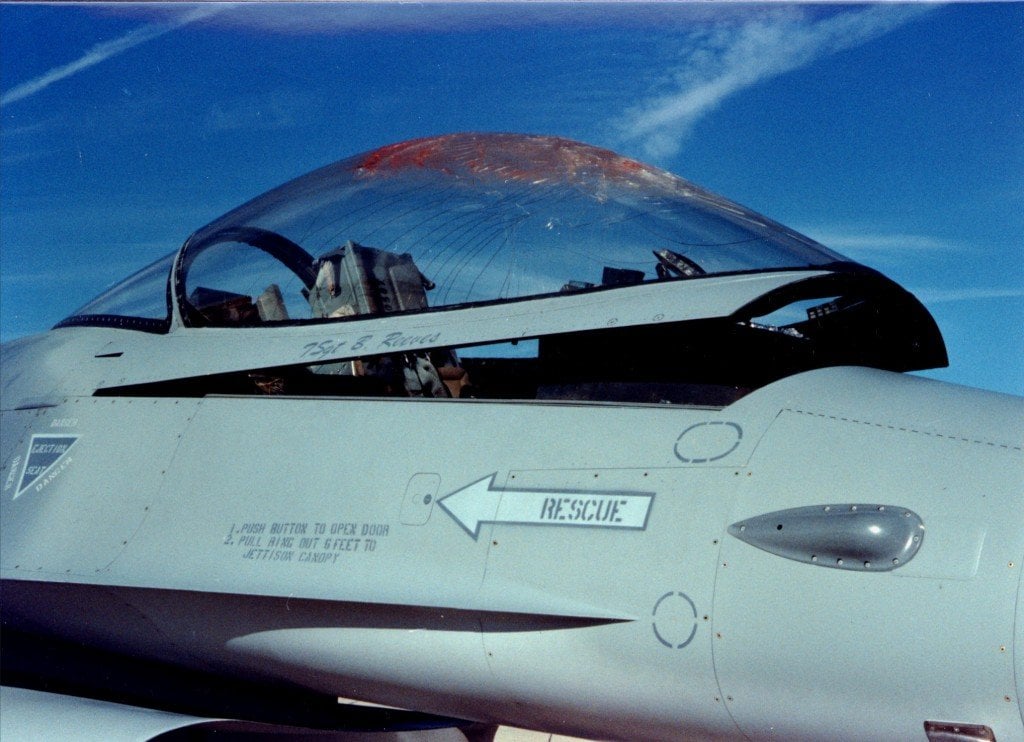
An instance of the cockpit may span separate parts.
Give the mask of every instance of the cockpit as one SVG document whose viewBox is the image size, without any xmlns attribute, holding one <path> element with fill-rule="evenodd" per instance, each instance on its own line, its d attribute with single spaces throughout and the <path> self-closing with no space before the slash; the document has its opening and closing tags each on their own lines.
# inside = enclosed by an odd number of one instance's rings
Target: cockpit
<svg viewBox="0 0 1024 742">
<path fill-rule="evenodd" d="M 724 404 L 749 390 L 800 370 L 844 363 L 902 371 L 945 365 L 945 348 L 932 318 L 915 298 L 888 279 L 775 222 L 668 173 L 599 148 L 553 137 L 500 134 L 454 134 L 405 142 L 358 155 L 300 177 L 232 211 L 191 235 L 179 252 L 155 263 L 82 308 L 57 326 L 104 326 L 159 333 L 202 332 L 208 328 L 263 328 L 267 332 L 417 315 L 422 325 L 480 327 L 455 345 L 425 340 L 413 351 L 356 354 L 354 345 L 310 351 L 303 363 L 254 369 L 200 382 L 179 379 L 174 393 L 204 393 L 347 394 L 593 400 Z M 517 318 L 572 305 L 577 317 L 538 332 Z M 729 304 L 747 276 L 782 275 L 769 291 Z M 612 303 L 634 318 L 594 325 L 589 319 Z M 662 310 L 669 289 L 673 304 L 691 309 L 677 315 Z M 661 293 L 646 318 L 636 305 L 650 300 L 652 289 Z"/>
</svg>

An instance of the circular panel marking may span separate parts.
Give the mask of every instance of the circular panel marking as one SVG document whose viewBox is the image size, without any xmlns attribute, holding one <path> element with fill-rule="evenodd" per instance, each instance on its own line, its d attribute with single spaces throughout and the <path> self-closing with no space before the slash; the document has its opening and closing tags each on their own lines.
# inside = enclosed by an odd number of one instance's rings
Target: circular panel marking
<svg viewBox="0 0 1024 742">
<path fill-rule="evenodd" d="M 719 421 L 710 421 L 695 424 L 684 430 L 676 441 L 674 450 L 677 457 L 681 462 L 695 464 L 713 462 L 724 458 L 733 452 L 739 445 L 743 436 L 743 431 L 738 423 Z"/>
<path fill-rule="evenodd" d="M 694 602 L 683 592 L 669 592 L 660 597 L 652 611 L 652 628 L 655 636 L 661 644 L 668 648 L 681 649 L 691 643 L 697 631 L 697 612 Z"/>
</svg>

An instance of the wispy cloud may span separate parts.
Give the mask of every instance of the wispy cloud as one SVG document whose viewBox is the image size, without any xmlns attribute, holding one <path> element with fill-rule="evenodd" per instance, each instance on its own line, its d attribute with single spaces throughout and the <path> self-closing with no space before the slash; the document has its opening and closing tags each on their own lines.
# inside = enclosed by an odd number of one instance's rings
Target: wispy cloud
<svg viewBox="0 0 1024 742">
<path fill-rule="evenodd" d="M 744 11 L 734 11 L 729 3 L 714 3 L 707 7 L 700 3 L 592 2 L 549 2 L 545 0 L 520 2 L 504 0 L 428 0 L 424 2 L 405 2 L 393 0 L 372 2 L 244 2 L 236 4 L 233 12 L 218 16 L 217 23 L 223 27 L 245 29 L 264 34 L 307 36 L 319 36 L 356 33 L 443 33 L 503 29 L 514 32 L 526 28 L 553 28 L 576 31 L 587 28 L 650 28 L 653 23 L 660 28 L 681 23 L 702 21 L 711 16 L 731 16 Z M 151 16 L 155 10 L 146 3 L 128 5 L 119 12 Z"/>
<path fill-rule="evenodd" d="M 937 289 L 920 289 L 912 292 L 924 303 L 930 305 L 944 303 L 971 301 L 999 300 L 1012 299 L 1024 299 L 1024 287 L 998 288 L 967 288 Z"/>
<path fill-rule="evenodd" d="M 887 33 L 928 11 L 930 6 L 920 4 L 900 5 L 880 4 L 863 9 L 843 11 L 822 17 L 819 12 L 797 7 L 773 8 L 767 13 L 738 23 L 734 20 L 690 34 L 681 41 L 682 60 L 671 72 L 668 92 L 655 95 L 630 108 L 616 123 L 622 141 L 639 143 L 648 156 L 657 158 L 675 155 L 696 121 L 718 107 L 728 97 L 759 82 L 805 66 L 825 56 L 858 46 Z"/>
<path fill-rule="evenodd" d="M 292 126 L 295 122 L 295 111 L 308 110 L 309 100 L 302 100 L 303 106 L 298 103 L 302 93 L 262 92 L 257 103 L 248 97 L 236 97 L 225 101 L 219 100 L 212 104 L 205 117 L 206 128 L 216 131 L 249 131 L 282 129 Z"/>
<path fill-rule="evenodd" d="M 891 254 L 902 255 L 911 252 L 918 254 L 923 253 L 956 253 L 965 249 L 959 243 L 930 235 L 899 232 L 887 233 L 880 233 L 868 231 L 833 231 L 810 228 L 805 229 L 798 227 L 798 230 L 812 237 L 819 242 L 833 249 L 851 256 L 880 257 Z"/>
<path fill-rule="evenodd" d="M 54 68 L 40 76 L 9 89 L 0 96 L 0 105 L 7 105 L 35 94 L 58 82 L 131 49 L 173 31 L 217 13 L 225 6 L 218 4 L 211 4 L 197 8 L 165 23 L 151 23 L 132 30 L 118 38 L 95 45 L 81 57 L 69 63 Z"/>
</svg>

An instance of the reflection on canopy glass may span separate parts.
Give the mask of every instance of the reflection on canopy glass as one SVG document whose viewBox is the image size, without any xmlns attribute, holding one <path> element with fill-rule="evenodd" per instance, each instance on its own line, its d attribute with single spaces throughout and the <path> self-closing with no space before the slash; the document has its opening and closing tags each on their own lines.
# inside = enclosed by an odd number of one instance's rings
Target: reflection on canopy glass
<svg viewBox="0 0 1024 742">
<path fill-rule="evenodd" d="M 787 228 L 675 176 L 600 148 L 552 137 L 499 134 L 456 134 L 403 142 L 349 158 L 296 179 L 232 211 L 194 234 L 182 249 L 172 278 L 183 321 L 188 325 L 248 325 L 343 318 L 521 298 L 735 272 L 850 264 L 845 258 Z M 168 266 L 163 262 L 86 306 L 63 324 L 97 324 L 100 318 L 147 318 L 136 330 L 169 327 L 164 279 Z"/>
<path fill-rule="evenodd" d="M 410 141 L 351 158 L 297 179 L 227 214 L 196 234 L 186 248 L 186 298 L 203 287 L 247 295 L 255 301 L 270 284 L 279 286 L 290 319 L 337 317 L 517 298 L 593 288 L 738 271 L 817 266 L 845 260 L 818 244 L 733 203 L 702 190 L 677 177 L 601 149 L 557 138 L 514 135 L 460 134 Z M 250 249 L 238 249 L 237 258 L 252 285 L 232 288 L 212 275 L 198 255 L 213 246 L 223 249 L 223 237 L 241 228 L 255 228 L 277 236 L 311 256 L 312 283 L 303 283 L 301 266 L 290 266 L 276 279 Z M 216 259 L 230 275 L 226 254 Z M 346 293 L 344 300 L 327 300 L 325 295 Z"/>
</svg>

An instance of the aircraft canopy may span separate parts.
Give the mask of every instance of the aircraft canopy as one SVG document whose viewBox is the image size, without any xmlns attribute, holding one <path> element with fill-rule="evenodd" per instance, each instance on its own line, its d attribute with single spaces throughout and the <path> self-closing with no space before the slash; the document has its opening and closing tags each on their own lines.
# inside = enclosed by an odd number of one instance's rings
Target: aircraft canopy
<svg viewBox="0 0 1024 742">
<path fill-rule="evenodd" d="M 163 394 L 253 393 L 348 394 L 353 383 L 368 394 L 398 393 L 486 398 L 550 398 L 720 402 L 794 372 L 831 365 L 864 365 L 901 371 L 945 365 L 945 348 L 934 321 L 920 302 L 890 280 L 754 212 L 665 172 L 598 148 L 552 137 L 499 134 L 454 134 L 404 142 L 352 157 L 293 180 L 224 215 L 191 236 L 180 251 L 133 276 L 62 323 L 166 332 L 211 327 L 266 328 L 335 322 L 341 334 L 360 321 L 363 341 L 325 341 L 296 334 L 267 332 L 238 376 L 198 377 L 184 386 L 142 391 Z M 387 316 L 386 323 L 414 323 L 419 330 L 404 341 L 418 347 L 392 353 L 399 341 L 388 339 L 376 353 L 364 346 L 376 335 L 366 320 Z"/>
<path fill-rule="evenodd" d="M 853 263 L 808 238 L 671 174 L 599 148 L 555 137 L 502 134 L 454 134 L 405 142 L 358 155 L 300 177 L 232 211 L 195 233 L 184 246 L 175 267 L 176 292 L 185 323 L 192 326 L 313 320 L 487 302 L 729 273 Z M 82 308 L 75 316 L 96 320 L 97 316 L 167 319 L 164 281 L 171 268 L 170 255 Z"/>
</svg>

